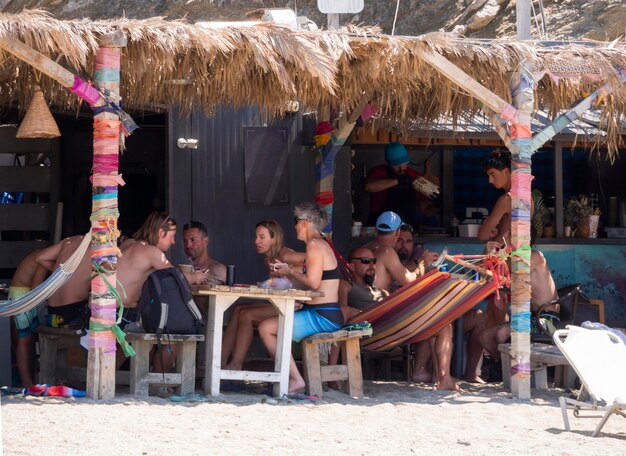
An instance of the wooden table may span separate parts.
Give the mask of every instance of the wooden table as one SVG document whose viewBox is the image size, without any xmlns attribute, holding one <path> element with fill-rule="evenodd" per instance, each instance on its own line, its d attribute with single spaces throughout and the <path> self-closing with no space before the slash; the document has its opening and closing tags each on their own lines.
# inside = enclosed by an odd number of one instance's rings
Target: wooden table
<svg viewBox="0 0 626 456">
<path fill-rule="evenodd" d="M 280 397 L 288 393 L 289 377 L 289 370 L 295 301 L 308 301 L 315 297 L 324 296 L 321 292 L 290 289 L 284 290 L 263 289 L 251 286 L 216 286 L 192 286 L 194 297 L 208 297 L 208 309 L 205 330 L 206 347 L 204 353 L 205 370 L 203 382 L 203 390 L 215 397 L 220 393 L 220 380 L 224 379 L 237 380 L 250 380 L 270 382 L 274 383 L 274 395 Z M 224 312 L 240 298 L 251 298 L 268 301 L 279 311 L 277 347 L 274 372 L 243 371 L 233 370 L 221 370 L 221 363 L 223 320 Z"/>
</svg>

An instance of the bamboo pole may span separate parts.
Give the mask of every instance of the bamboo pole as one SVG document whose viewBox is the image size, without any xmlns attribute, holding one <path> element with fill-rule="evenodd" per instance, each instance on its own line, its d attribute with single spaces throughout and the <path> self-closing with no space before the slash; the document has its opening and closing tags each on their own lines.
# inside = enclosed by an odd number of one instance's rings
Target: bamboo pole
<svg viewBox="0 0 626 456">
<path fill-rule="evenodd" d="M 91 255 L 94 272 L 98 272 L 92 280 L 91 287 L 91 314 L 87 379 L 87 395 L 94 399 L 112 399 L 115 395 L 116 342 L 115 337 L 117 302 L 112 288 L 116 286 L 117 246 L 117 238 L 119 234 L 117 227 L 118 212 L 117 191 L 121 177 L 118 172 L 121 125 L 117 113 L 104 110 L 94 115 L 94 158 L 93 171 L 92 236 Z M 121 49 L 126 45 L 126 38 L 123 32 L 118 31 L 102 37 L 96 58 L 95 83 L 100 88 L 119 93 Z"/>
</svg>

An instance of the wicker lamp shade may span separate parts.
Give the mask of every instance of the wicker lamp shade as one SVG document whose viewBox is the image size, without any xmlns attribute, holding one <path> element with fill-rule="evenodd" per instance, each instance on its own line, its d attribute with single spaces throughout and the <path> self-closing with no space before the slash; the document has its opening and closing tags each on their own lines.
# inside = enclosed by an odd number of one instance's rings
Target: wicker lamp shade
<svg viewBox="0 0 626 456">
<path fill-rule="evenodd" d="M 52 138 L 61 136 L 59 129 L 48 107 L 40 87 L 36 86 L 34 94 L 27 112 L 16 134 L 16 138 Z"/>
</svg>

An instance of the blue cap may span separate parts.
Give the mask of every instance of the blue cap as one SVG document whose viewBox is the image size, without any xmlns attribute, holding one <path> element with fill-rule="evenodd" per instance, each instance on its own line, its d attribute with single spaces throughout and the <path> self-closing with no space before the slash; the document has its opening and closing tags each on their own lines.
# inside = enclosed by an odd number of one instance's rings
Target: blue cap
<svg viewBox="0 0 626 456">
<path fill-rule="evenodd" d="M 376 227 L 377 231 L 384 232 L 393 232 L 397 230 L 401 226 L 402 222 L 401 218 L 396 213 L 391 211 L 387 211 L 382 213 L 378 218 L 376 223 Z"/>
<path fill-rule="evenodd" d="M 398 166 L 410 162 L 410 160 L 406 149 L 403 145 L 398 142 L 390 142 L 385 148 L 385 158 L 391 166 Z"/>
</svg>

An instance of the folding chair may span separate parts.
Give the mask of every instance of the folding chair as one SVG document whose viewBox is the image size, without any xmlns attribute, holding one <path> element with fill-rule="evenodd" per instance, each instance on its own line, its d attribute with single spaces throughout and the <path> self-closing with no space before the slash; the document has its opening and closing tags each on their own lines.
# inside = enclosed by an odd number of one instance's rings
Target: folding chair
<svg viewBox="0 0 626 456">
<path fill-rule="evenodd" d="M 591 436 L 596 436 L 613 413 L 618 414 L 626 418 L 626 344 L 616 335 L 610 331 L 600 330 L 591 330 L 569 325 L 566 330 L 557 330 L 553 337 L 556 345 L 567 359 L 580 378 L 582 385 L 577 398 L 560 397 L 559 401 L 561 406 L 565 429 L 570 432 L 570 427 L 567 414 L 568 404 L 574 407 L 574 416 L 578 417 L 581 410 L 585 409 L 605 411 L 604 415 Z"/>
</svg>

